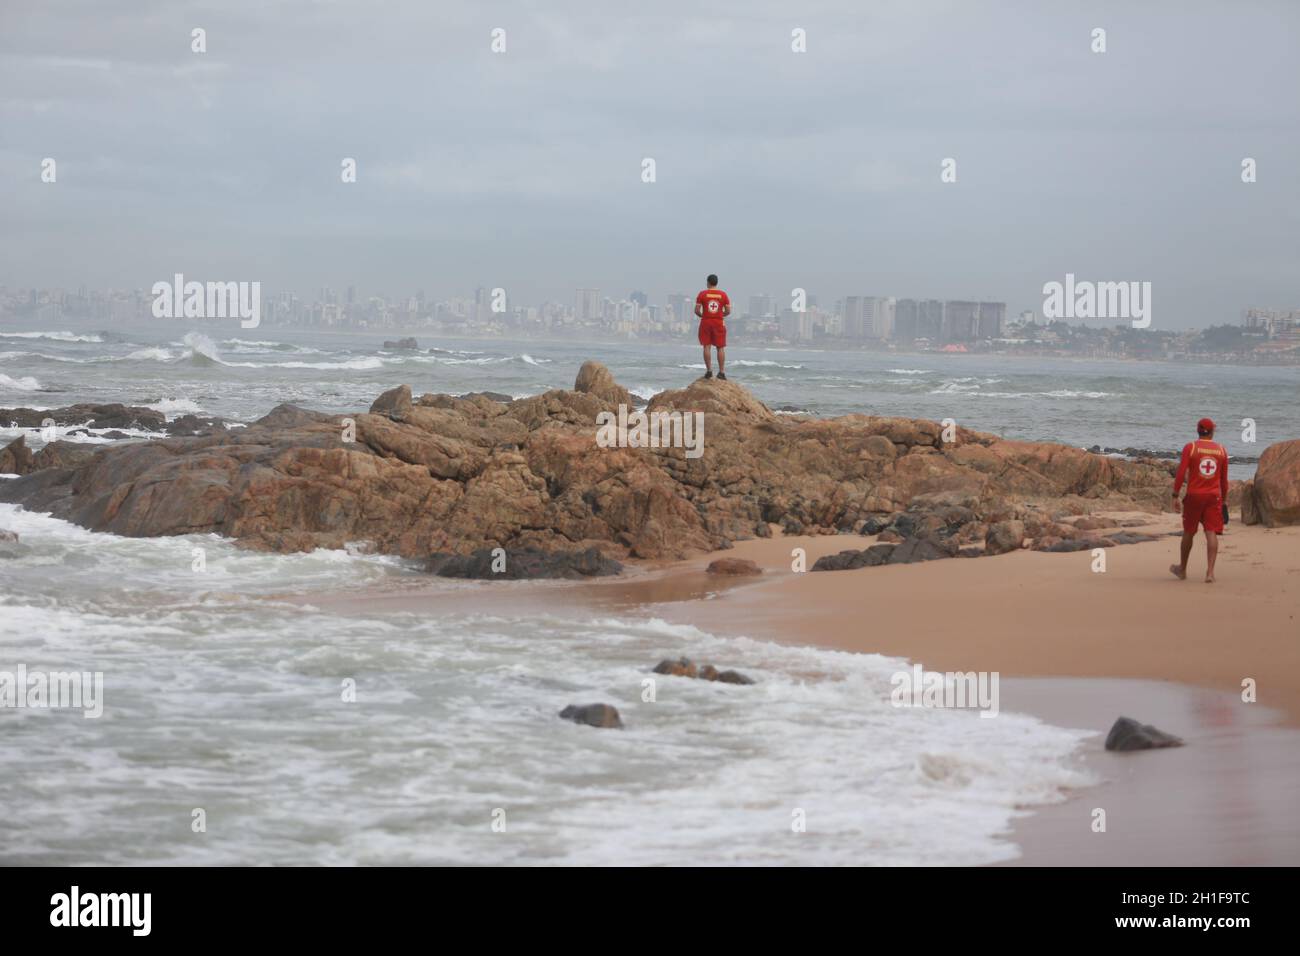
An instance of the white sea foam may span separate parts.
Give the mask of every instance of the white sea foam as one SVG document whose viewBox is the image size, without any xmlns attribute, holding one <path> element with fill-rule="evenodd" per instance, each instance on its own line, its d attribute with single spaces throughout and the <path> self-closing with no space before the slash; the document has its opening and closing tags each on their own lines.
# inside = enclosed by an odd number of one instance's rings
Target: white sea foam
<svg viewBox="0 0 1300 956">
<path fill-rule="evenodd" d="M 41 339 L 59 342 L 74 343 L 97 343 L 105 341 L 103 336 L 96 334 L 82 334 L 69 331 L 26 331 L 22 332 L 0 332 L 0 338 Z"/>
<path fill-rule="evenodd" d="M 187 398 L 165 398 L 158 402 L 142 406 L 150 409 L 162 412 L 169 420 L 182 415 L 189 414 L 203 415 L 207 412 L 197 403 Z"/>
<path fill-rule="evenodd" d="M 37 391 L 41 389 L 41 384 L 35 377 L 27 376 L 16 378 L 0 373 L 0 389 L 26 392 Z"/>
<path fill-rule="evenodd" d="M 284 556 L 242 551 L 213 536 L 137 539 L 98 534 L 0 503 L 0 526 L 16 530 L 26 551 L 7 560 L 0 653 L 35 668 L 104 671 L 105 720 L 25 713 L 10 721 L 0 759 L 0 804 L 20 841 L 0 841 L 0 863 L 332 864 L 469 863 L 490 864 L 978 864 L 1010 859 L 1016 850 L 1002 835 L 1022 807 L 1060 799 L 1061 788 L 1087 783 L 1071 755 L 1085 735 L 1010 713 L 988 721 L 969 711 L 892 707 L 890 678 L 902 661 L 712 635 L 690 626 L 559 613 L 526 618 L 380 613 L 365 603 L 346 617 L 275 599 L 289 588 L 313 594 L 410 575 L 392 562 L 331 552 Z M 642 701 L 642 684 L 655 660 L 683 654 L 743 670 L 758 682 L 749 688 L 658 676 L 656 703 Z M 222 840 L 195 840 L 174 825 L 172 802 L 154 798 L 163 786 L 222 820 Z M 558 720 L 562 706 L 601 700 L 618 705 L 627 726 L 623 732 L 597 731 Z M 89 804 L 114 826 L 89 832 L 77 825 Z M 491 831 L 494 809 L 505 809 L 508 840 Z M 356 681 L 357 703 L 340 700 L 346 678 Z M 790 832 L 795 809 L 806 815 L 807 833 Z M 206 553 L 206 571 L 191 570 L 196 546 Z"/>
</svg>

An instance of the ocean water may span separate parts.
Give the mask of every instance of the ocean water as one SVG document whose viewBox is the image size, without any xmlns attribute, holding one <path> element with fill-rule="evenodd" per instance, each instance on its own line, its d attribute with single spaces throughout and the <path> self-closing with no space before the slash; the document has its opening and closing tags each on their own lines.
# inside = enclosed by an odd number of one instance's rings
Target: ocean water
<svg viewBox="0 0 1300 956">
<path fill-rule="evenodd" d="M 26 552 L 0 561 L 0 669 L 102 671 L 105 713 L 91 720 L 74 710 L 0 710 L 0 864 L 977 864 L 1013 858 L 1018 851 L 1004 836 L 1012 816 L 1090 782 L 1072 756 L 1086 733 L 1053 727 L 1027 716 L 892 706 L 890 678 L 904 661 L 715 636 L 653 619 L 582 619 L 560 615 L 520 620 L 486 613 L 470 616 L 363 613 L 346 617 L 285 601 L 286 592 L 311 595 L 410 583 L 421 575 L 393 560 L 332 552 L 287 556 L 246 553 L 213 536 L 137 540 L 91 533 L 55 519 L 0 504 L 0 526 L 19 532 Z M 684 655 L 742 669 L 758 682 L 747 687 L 659 677 L 654 702 L 643 701 L 643 683 L 660 657 Z M 615 703 L 627 727 L 620 731 L 576 726 L 555 716 L 565 704 Z M 192 571 L 192 548 L 206 549 L 206 571 Z M 206 814 L 206 833 L 191 830 L 196 807 Z M 343 702 L 343 681 L 355 681 L 356 701 Z M 791 830 L 799 810 L 807 831 Z"/>
<path fill-rule="evenodd" d="M 1006 834 L 1013 815 L 1089 783 L 1076 758 L 1083 734 L 1020 715 L 893 707 L 890 679 L 904 661 L 717 636 L 643 616 L 584 618 L 558 593 L 552 615 L 526 618 L 503 614 L 494 589 L 533 585 L 438 582 L 436 587 L 483 589 L 481 615 L 380 611 L 360 600 L 346 617 L 312 605 L 314 596 L 428 584 L 422 573 L 396 559 L 331 552 L 284 556 L 246 553 L 211 535 L 148 540 L 101 535 L 1 504 L 0 527 L 20 533 L 20 545 L 0 555 L 0 669 L 103 671 L 106 710 L 97 720 L 70 710 L 0 710 L 0 864 L 47 863 L 979 864 L 1016 856 Z M 702 368 L 696 345 L 514 343 L 420 338 L 422 353 L 384 351 L 383 336 L 165 326 L 139 329 L 0 329 L 0 407 L 115 401 L 250 421 L 283 401 L 334 412 L 363 409 L 383 389 L 406 382 L 417 392 L 491 390 L 519 396 L 571 385 L 581 360 L 597 357 L 641 397 L 689 382 Z M 1202 414 L 1219 419 L 1230 452 L 1254 456 L 1272 440 L 1300 436 L 1299 371 L 987 357 L 750 350 L 736 346 L 728 371 L 768 403 L 829 415 L 853 411 L 945 419 L 1012 437 L 1174 450 Z M 655 702 L 642 700 L 643 682 L 658 659 L 683 655 L 739 669 L 758 680 L 751 688 L 660 677 Z M 626 730 L 594 730 L 557 719 L 564 705 L 597 701 L 619 706 Z M 1259 443 L 1242 443 L 1235 423 L 1256 420 Z M 206 833 L 190 827 L 196 807 L 206 812 Z M 192 570 L 195 547 L 205 549 L 206 569 Z M 348 680 L 356 682 L 356 701 L 341 699 Z M 797 810 L 806 818 L 806 832 L 791 831 Z M 0 441 L 22 432 L 0 421 Z"/>
<path fill-rule="evenodd" d="M 170 414 L 205 413 L 240 421 L 253 420 L 283 401 L 337 413 L 367 408 L 380 391 L 404 382 L 417 393 L 489 390 L 520 397 L 572 384 L 580 363 L 592 357 L 606 363 L 620 383 L 641 397 L 686 384 L 704 372 L 700 351 L 694 341 L 677 344 L 520 342 L 416 337 L 425 352 L 384 351 L 382 342 L 405 334 L 335 334 L 278 328 L 242 330 L 233 323 L 194 328 L 173 323 L 122 329 L 0 330 L 0 406 L 55 407 L 82 400 L 148 405 Z M 1218 437 L 1234 456 L 1256 457 L 1271 442 L 1300 437 L 1300 367 L 1249 367 L 972 355 L 910 354 L 746 348 L 735 344 L 729 350 L 728 374 L 773 407 L 795 407 L 824 417 L 852 412 L 944 419 L 1011 438 L 1175 452 L 1195 436 L 1194 422 L 1207 415 L 1221 424 Z M 1255 421 L 1255 442 L 1242 441 L 1244 419 Z M 1249 477 L 1254 468 L 1238 464 L 1233 476 Z M 0 440 L 16 433 L 0 421 Z"/>
</svg>

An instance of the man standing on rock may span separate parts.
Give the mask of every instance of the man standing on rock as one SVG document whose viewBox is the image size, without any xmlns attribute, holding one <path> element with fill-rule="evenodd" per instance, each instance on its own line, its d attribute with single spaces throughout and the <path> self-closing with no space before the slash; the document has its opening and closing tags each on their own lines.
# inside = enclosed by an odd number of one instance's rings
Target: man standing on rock
<svg viewBox="0 0 1300 956">
<path fill-rule="evenodd" d="M 1171 572 L 1181 580 L 1186 578 L 1187 566 L 1198 524 L 1204 526 L 1207 546 L 1207 564 L 1206 583 L 1213 583 L 1219 536 L 1224 530 L 1224 506 L 1228 493 L 1228 454 L 1224 446 L 1212 441 L 1216 425 L 1210 418 L 1203 418 L 1197 424 L 1198 439 L 1184 446 L 1173 486 L 1173 507 L 1176 512 L 1180 509 L 1179 495 L 1185 476 L 1187 480 L 1187 493 L 1181 504 L 1183 519 L 1183 534 L 1181 540 L 1181 563 L 1170 566 Z"/>
<path fill-rule="evenodd" d="M 728 294 L 718 288 L 718 275 L 711 274 L 707 278 L 707 288 L 697 295 L 695 313 L 700 319 L 698 339 L 703 348 L 704 363 L 706 368 L 704 379 L 713 378 L 710 348 L 716 346 L 718 361 L 718 379 L 726 381 L 725 368 L 726 327 L 725 318 L 730 314 L 731 308 Z"/>
</svg>

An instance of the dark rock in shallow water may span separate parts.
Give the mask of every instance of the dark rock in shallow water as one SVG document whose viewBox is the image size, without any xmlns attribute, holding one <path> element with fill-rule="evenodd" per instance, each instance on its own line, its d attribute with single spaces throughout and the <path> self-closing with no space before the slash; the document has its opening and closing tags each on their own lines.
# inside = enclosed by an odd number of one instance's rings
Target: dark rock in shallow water
<svg viewBox="0 0 1300 956">
<path fill-rule="evenodd" d="M 155 431 L 163 431 L 167 424 L 165 414 L 153 409 L 116 403 L 104 404 L 81 403 L 57 409 L 39 410 L 24 408 L 0 409 L 0 421 L 15 427 L 39 429 L 47 419 L 61 426 L 75 425 L 101 429 L 114 428 L 118 429 L 131 428 Z"/>
<path fill-rule="evenodd" d="M 1150 725 L 1144 725 L 1131 718 L 1119 717 L 1111 729 L 1104 744 L 1107 751 L 1128 751 L 1183 746 L 1184 742 L 1179 738 L 1161 731 Z"/>
<path fill-rule="evenodd" d="M 744 685 L 751 685 L 755 683 L 753 679 L 734 670 L 726 670 L 717 674 L 716 679 L 718 682 Z"/>
<path fill-rule="evenodd" d="M 699 667 L 688 658 L 683 657 L 675 661 L 667 659 L 660 662 L 654 669 L 654 673 L 672 676 L 679 676 L 709 681 L 743 685 L 751 685 L 755 683 L 753 679 L 734 670 L 720 671 L 712 665 L 706 664 Z"/>
<path fill-rule="evenodd" d="M 386 340 L 383 345 L 384 350 L 419 350 L 418 341 L 413 337 L 406 337 L 395 341 L 391 340 Z"/>
<path fill-rule="evenodd" d="M 480 549 L 469 555 L 435 554 L 429 557 L 426 570 L 442 577 L 516 580 L 527 579 L 574 578 L 615 575 L 622 571 L 622 563 L 606 557 L 595 547 L 583 551 L 547 552 L 536 550 L 505 550 L 503 567 L 501 557 L 493 554 L 497 549 Z"/>
<path fill-rule="evenodd" d="M 706 573 L 720 575 L 743 576 L 762 575 L 762 569 L 752 560 L 736 558 L 720 558 L 710 563 L 706 569 Z"/>
<path fill-rule="evenodd" d="M 696 678 L 698 674 L 698 670 L 695 664 L 687 658 L 683 657 L 676 661 L 664 659 L 654 668 L 653 672 L 658 674 Z"/>
<path fill-rule="evenodd" d="M 585 705 L 568 705 L 558 714 L 561 718 L 598 728 L 624 728 L 618 710 L 611 705 L 600 703 Z"/>
</svg>

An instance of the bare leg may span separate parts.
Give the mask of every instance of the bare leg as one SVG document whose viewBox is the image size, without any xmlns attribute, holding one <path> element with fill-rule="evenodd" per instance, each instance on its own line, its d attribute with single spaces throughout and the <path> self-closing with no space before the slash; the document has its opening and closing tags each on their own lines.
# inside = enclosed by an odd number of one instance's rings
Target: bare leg
<svg viewBox="0 0 1300 956">
<path fill-rule="evenodd" d="M 1180 548 L 1180 564 L 1170 566 L 1171 572 L 1181 580 L 1186 578 L 1187 565 L 1194 542 L 1195 534 L 1184 531 L 1181 539 Z"/>
<path fill-rule="evenodd" d="M 1218 548 L 1218 534 L 1213 532 L 1206 530 L 1207 554 L 1207 570 L 1205 583 L 1214 583 L 1215 579 L 1214 571 Z"/>
<path fill-rule="evenodd" d="M 711 351 L 710 346 L 706 345 L 703 348 L 703 358 L 707 373 L 711 373 L 712 371 Z"/>
<path fill-rule="evenodd" d="M 725 372 L 725 347 L 718 347 L 717 352 L 719 371 L 720 374 Z"/>
</svg>

